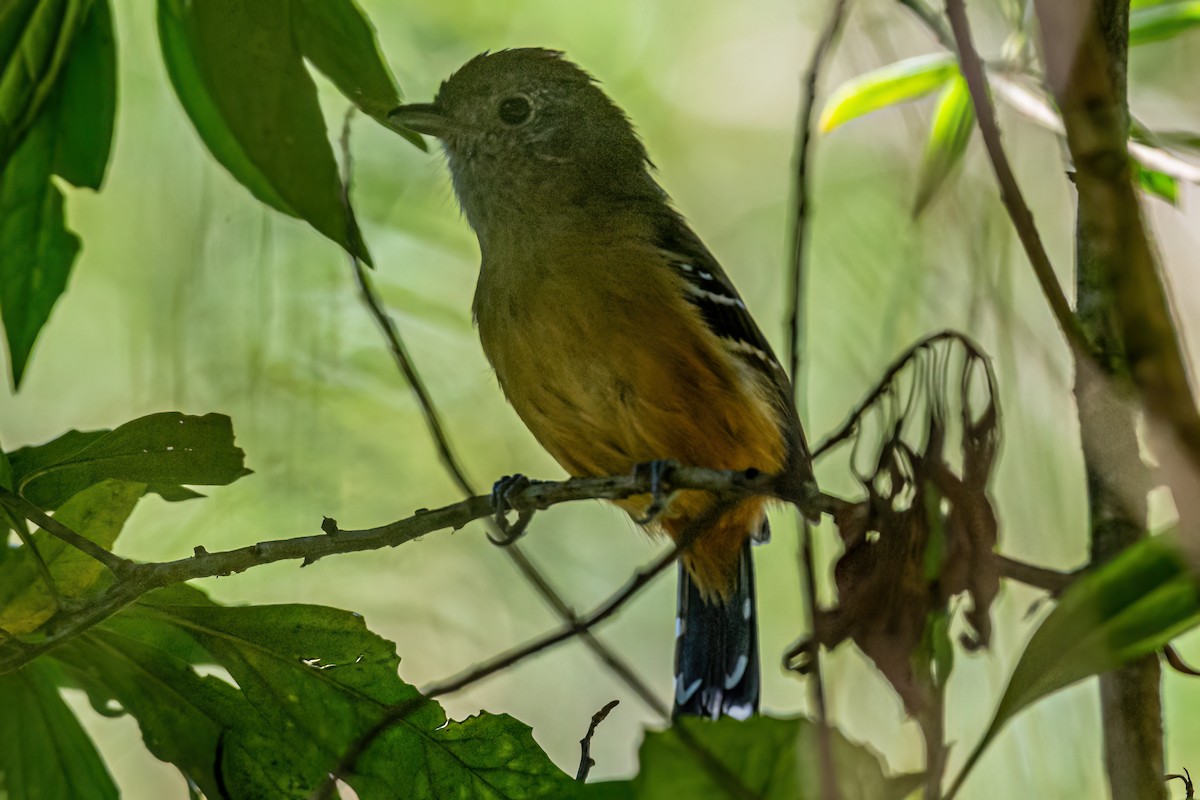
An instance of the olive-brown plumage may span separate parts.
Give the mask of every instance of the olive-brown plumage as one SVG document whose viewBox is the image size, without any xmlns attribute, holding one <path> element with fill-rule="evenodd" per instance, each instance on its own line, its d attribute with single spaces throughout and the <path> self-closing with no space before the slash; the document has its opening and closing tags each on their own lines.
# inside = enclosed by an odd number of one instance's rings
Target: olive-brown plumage
<svg viewBox="0 0 1200 800">
<path fill-rule="evenodd" d="M 617 475 L 645 462 L 670 458 L 689 465 L 791 474 L 797 482 L 811 479 L 808 453 L 785 375 L 723 270 L 678 214 L 651 175 L 645 151 L 627 119 L 587 74 L 551 50 L 511 50 L 475 57 L 444 83 L 433 104 L 400 107 L 393 118 L 398 123 L 442 138 L 460 204 L 479 239 L 482 261 L 473 309 L 484 350 L 508 399 L 538 441 L 573 476 Z M 756 497 L 735 506 L 699 535 L 684 559 L 680 599 L 682 622 L 676 704 L 681 713 L 742 715 L 757 706 L 758 672 L 748 540 L 763 529 L 765 501 Z M 711 495 L 685 490 L 675 495 L 653 528 L 676 537 L 712 505 Z M 646 507 L 648 497 L 618 503 L 636 516 Z"/>
</svg>

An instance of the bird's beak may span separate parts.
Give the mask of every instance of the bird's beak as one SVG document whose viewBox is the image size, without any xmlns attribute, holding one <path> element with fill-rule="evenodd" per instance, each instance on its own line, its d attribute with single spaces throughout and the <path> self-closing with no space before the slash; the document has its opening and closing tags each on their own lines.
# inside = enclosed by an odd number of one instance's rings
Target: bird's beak
<svg viewBox="0 0 1200 800">
<path fill-rule="evenodd" d="M 451 131 L 452 127 L 451 121 L 445 116 L 437 105 L 432 103 L 413 103 L 399 106 L 388 113 L 388 121 L 395 126 L 435 137 L 441 138 Z"/>
</svg>

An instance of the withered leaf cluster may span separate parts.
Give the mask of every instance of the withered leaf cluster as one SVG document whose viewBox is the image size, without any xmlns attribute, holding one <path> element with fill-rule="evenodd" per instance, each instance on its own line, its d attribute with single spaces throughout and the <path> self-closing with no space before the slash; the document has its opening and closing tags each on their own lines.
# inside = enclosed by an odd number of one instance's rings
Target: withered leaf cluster
<svg viewBox="0 0 1200 800">
<path fill-rule="evenodd" d="M 837 607 L 816 612 L 813 641 L 830 648 L 849 638 L 875 663 L 901 697 L 909 714 L 917 716 L 929 708 L 946 676 L 931 674 L 937 659 L 927 627 L 936 619 L 947 619 L 954 596 L 966 595 L 965 620 L 970 631 L 959 638 L 969 650 L 988 645 L 991 633 L 990 607 L 999 589 L 999 576 L 993 553 L 997 539 L 997 520 L 986 490 L 999 445 L 999 413 L 994 395 L 994 379 L 985 357 L 973 343 L 957 334 L 942 334 L 920 342 L 898 360 L 880 385 L 822 450 L 840 441 L 854 440 L 851 462 L 866 451 L 870 470 L 857 475 L 866 495 L 861 501 L 844 503 L 833 516 L 845 549 L 833 572 L 839 599 Z M 872 413 L 878 426 L 861 424 Z M 880 431 L 872 443 L 867 428 Z"/>
</svg>

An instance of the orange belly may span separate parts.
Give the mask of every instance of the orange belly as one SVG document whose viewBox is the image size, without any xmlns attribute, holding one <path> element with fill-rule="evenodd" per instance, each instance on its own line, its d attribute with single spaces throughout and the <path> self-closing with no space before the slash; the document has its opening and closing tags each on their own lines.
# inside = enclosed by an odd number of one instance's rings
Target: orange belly
<svg viewBox="0 0 1200 800">
<path fill-rule="evenodd" d="M 552 278 L 512 303 L 504 296 L 489 297 L 487 305 L 476 304 L 482 342 L 507 397 L 535 437 L 572 476 L 597 476 L 626 473 L 639 463 L 672 458 L 686 465 L 776 473 L 784 468 L 786 449 L 779 417 L 761 374 L 727 351 L 674 286 L 599 279 L 584 286 L 555 286 Z M 698 536 L 684 561 L 702 592 L 726 595 L 743 541 L 761 527 L 766 501 L 758 497 L 739 504 Z M 699 491 L 679 491 L 653 529 L 675 538 L 711 507 L 713 496 Z M 636 517 L 646 508 L 650 498 L 641 495 L 616 503 Z M 507 312 L 503 320 L 496 318 L 495 308 Z"/>
</svg>

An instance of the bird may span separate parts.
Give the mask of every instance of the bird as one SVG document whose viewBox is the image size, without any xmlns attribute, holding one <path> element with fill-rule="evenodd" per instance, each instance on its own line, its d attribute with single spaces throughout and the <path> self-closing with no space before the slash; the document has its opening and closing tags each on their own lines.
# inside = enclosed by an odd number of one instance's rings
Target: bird
<svg viewBox="0 0 1200 800">
<path fill-rule="evenodd" d="M 630 120 L 592 76 L 555 49 L 521 48 L 486 52 L 469 60 L 441 84 L 433 102 L 401 105 L 388 115 L 389 124 L 440 139 L 459 206 L 478 239 L 481 262 L 472 308 L 481 346 L 510 404 L 542 447 L 573 477 L 621 475 L 641 466 L 671 464 L 772 473 L 792 487 L 813 484 L 811 457 L 787 375 L 727 274 L 655 180 L 655 168 Z M 646 495 L 614 501 L 653 534 L 691 541 L 680 557 L 673 716 L 746 718 L 759 711 L 761 686 L 752 541 L 768 538 L 767 497 L 751 497 L 717 508 L 715 495 L 695 490 L 673 491 L 653 519 L 643 518 L 653 499 Z"/>
</svg>

